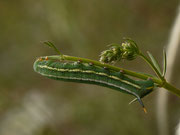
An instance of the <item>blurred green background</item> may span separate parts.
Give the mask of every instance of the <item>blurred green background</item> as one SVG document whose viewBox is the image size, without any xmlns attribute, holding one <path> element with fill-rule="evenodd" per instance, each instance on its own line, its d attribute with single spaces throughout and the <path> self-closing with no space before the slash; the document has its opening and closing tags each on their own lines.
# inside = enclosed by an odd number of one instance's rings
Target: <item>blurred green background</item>
<svg viewBox="0 0 180 135">
<path fill-rule="evenodd" d="M 0 7 L 0 82 L 0 134 L 5 135 L 63 135 L 112 135 L 116 134 L 129 135 L 154 135 L 158 134 L 156 115 L 156 102 L 157 92 L 155 91 L 143 100 L 148 110 L 148 115 L 145 115 L 141 107 L 138 103 L 127 105 L 134 98 L 132 97 L 110 89 L 102 87 L 84 84 L 69 83 L 51 80 L 41 76 L 33 71 L 33 63 L 37 57 L 45 55 L 54 55 L 55 52 L 42 44 L 43 41 L 51 40 L 60 50 L 64 54 L 88 58 L 98 60 L 100 52 L 106 49 L 108 44 L 115 43 L 121 43 L 123 37 L 129 37 L 136 41 L 139 46 L 144 52 L 148 50 L 162 63 L 162 50 L 168 41 L 168 37 L 176 15 L 179 0 L 153 0 L 149 1 L 139 0 L 90 0 L 88 1 L 82 0 L 18 0 L 14 1 L 10 0 L 0 0 Z M 175 126 L 178 121 L 180 109 L 179 106 L 180 102 L 179 99 L 171 94 L 168 106 L 169 110 L 168 114 L 169 116 L 170 134 L 174 134 Z M 143 72 L 152 73 L 151 69 L 139 58 L 131 62 L 120 62 L 119 66 L 129 69 Z"/>
</svg>

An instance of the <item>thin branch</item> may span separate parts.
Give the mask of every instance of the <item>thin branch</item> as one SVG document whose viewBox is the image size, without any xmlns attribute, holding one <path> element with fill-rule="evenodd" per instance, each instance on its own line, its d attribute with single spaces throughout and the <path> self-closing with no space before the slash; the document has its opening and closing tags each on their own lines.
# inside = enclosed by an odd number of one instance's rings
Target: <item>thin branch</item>
<svg viewBox="0 0 180 135">
<path fill-rule="evenodd" d="M 117 71 L 119 71 L 117 72 L 122 71 L 126 74 L 130 76 L 135 77 L 141 79 L 148 80 L 146 79 L 151 78 L 154 82 L 154 83 L 158 84 L 158 85 L 163 87 L 173 93 L 180 97 L 180 90 L 176 88 L 164 80 L 163 81 L 160 79 L 151 75 L 146 74 L 133 71 L 128 70 L 121 68 L 113 66 L 108 64 L 102 63 L 101 62 L 89 59 L 77 57 L 65 55 L 54 55 L 53 56 L 45 56 L 40 58 L 44 58 L 48 57 L 49 60 L 62 60 L 77 61 L 81 61 L 85 63 L 92 63 L 97 66 L 104 67 L 106 67 L 111 70 Z"/>
</svg>

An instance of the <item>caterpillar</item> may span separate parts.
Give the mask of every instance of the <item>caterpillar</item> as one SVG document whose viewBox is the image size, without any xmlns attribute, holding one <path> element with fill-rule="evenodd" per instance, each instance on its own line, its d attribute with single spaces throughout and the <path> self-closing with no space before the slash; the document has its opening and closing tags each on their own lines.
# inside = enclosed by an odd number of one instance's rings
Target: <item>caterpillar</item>
<svg viewBox="0 0 180 135">
<path fill-rule="evenodd" d="M 118 72 L 113 70 L 109 70 L 109 69 L 104 67 L 98 66 L 92 63 L 88 63 L 80 61 L 59 60 L 53 59 L 48 59 L 48 57 L 41 57 L 35 61 L 33 67 L 35 72 L 36 72 L 40 74 L 51 79 L 59 80 L 64 81 L 75 82 L 82 83 L 93 84 L 106 87 L 123 92 L 124 93 L 132 95 L 136 97 L 133 101 L 138 100 L 141 105 L 143 108 L 146 114 L 146 110 L 143 103 L 141 99 L 152 91 L 154 87 L 154 83 L 151 79 L 145 80 L 134 80 L 130 78 L 121 71 Z"/>
</svg>

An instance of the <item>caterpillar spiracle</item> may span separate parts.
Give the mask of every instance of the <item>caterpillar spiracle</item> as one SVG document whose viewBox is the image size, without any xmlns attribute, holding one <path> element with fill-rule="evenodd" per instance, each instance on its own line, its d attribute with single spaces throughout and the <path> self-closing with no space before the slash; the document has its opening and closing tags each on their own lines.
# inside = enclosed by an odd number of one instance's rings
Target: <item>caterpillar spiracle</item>
<svg viewBox="0 0 180 135">
<path fill-rule="evenodd" d="M 79 61 L 58 60 L 54 59 L 48 59 L 48 57 L 42 57 L 38 59 L 35 62 L 33 67 L 35 71 L 43 76 L 47 77 L 51 79 L 59 80 L 64 81 L 75 82 L 82 83 L 93 84 L 110 88 L 125 93 L 135 96 L 136 98 L 142 106 L 145 112 L 146 112 L 146 110 L 143 103 L 141 99 L 152 91 L 154 87 L 154 83 L 151 79 L 147 80 L 134 80 L 130 78 L 122 72 L 120 70 L 119 72 L 111 70 L 108 69 L 100 66 L 98 66 L 92 63 L 87 63 Z"/>
</svg>

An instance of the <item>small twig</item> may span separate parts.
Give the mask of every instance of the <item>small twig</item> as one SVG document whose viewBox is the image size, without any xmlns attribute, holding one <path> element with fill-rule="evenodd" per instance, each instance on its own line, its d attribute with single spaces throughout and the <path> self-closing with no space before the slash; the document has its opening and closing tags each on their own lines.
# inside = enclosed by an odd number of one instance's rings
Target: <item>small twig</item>
<svg viewBox="0 0 180 135">
<path fill-rule="evenodd" d="M 162 80 L 158 78 L 151 75 L 141 73 L 133 71 L 128 70 L 121 68 L 113 66 L 108 64 L 102 63 L 98 61 L 93 60 L 84 58 L 71 56 L 65 55 L 54 55 L 52 56 L 48 56 L 48 59 L 60 60 L 64 59 L 62 60 L 76 61 L 80 60 L 85 63 L 92 63 L 97 66 L 106 67 L 111 70 L 118 71 L 122 71 L 126 74 L 130 76 L 135 77 L 141 79 L 148 80 L 146 79 L 151 78 L 154 82 L 155 83 L 164 88 L 180 97 L 180 90 L 176 88 L 169 83 L 162 79 Z M 41 58 L 43 58 L 47 57 L 45 56 L 43 57 Z"/>
</svg>

